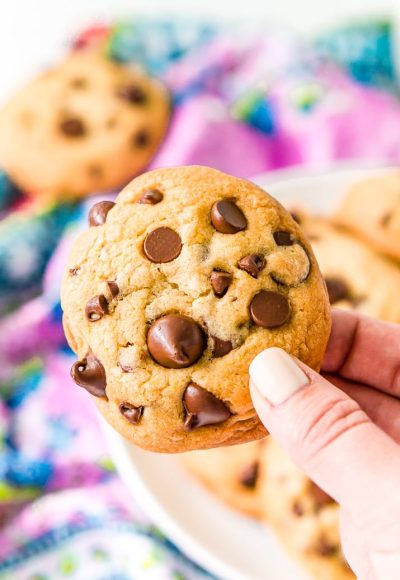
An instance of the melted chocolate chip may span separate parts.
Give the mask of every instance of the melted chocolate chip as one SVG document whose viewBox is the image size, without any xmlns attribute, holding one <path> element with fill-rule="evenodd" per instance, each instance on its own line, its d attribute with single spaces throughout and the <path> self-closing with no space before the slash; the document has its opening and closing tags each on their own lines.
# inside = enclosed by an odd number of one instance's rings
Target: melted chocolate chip
<svg viewBox="0 0 400 580">
<path fill-rule="evenodd" d="M 132 104 L 137 105 L 144 105 L 147 101 L 147 95 L 141 87 L 137 85 L 132 84 L 130 85 L 126 85 L 119 87 L 117 91 L 116 90 L 116 95 L 120 98 Z"/>
<path fill-rule="evenodd" d="M 98 397 L 106 397 L 106 377 L 104 367 L 90 350 L 86 355 L 84 359 L 76 362 L 71 369 L 71 376 L 75 383 L 84 388 L 91 394 Z"/>
<path fill-rule="evenodd" d="M 350 290 L 346 282 L 340 278 L 330 277 L 326 277 L 325 281 L 327 288 L 330 304 L 334 304 L 341 300 L 351 299 Z"/>
<path fill-rule="evenodd" d="M 69 270 L 69 274 L 72 276 L 76 276 L 78 272 L 80 269 L 80 267 L 78 266 L 76 267 L 70 268 Z"/>
<path fill-rule="evenodd" d="M 234 234 L 247 228 L 247 221 L 241 209 L 231 200 L 225 199 L 214 203 L 211 212 L 211 223 L 218 232 L 226 234 Z"/>
<path fill-rule="evenodd" d="M 266 265 L 266 261 L 263 255 L 259 254 L 252 254 L 247 256 L 246 256 L 240 260 L 238 264 L 238 268 L 245 271 L 251 275 L 252 277 L 257 278 L 260 272 L 264 269 Z"/>
<path fill-rule="evenodd" d="M 85 310 L 85 314 L 89 321 L 94 322 L 100 320 L 108 311 L 108 303 L 104 295 L 97 295 L 90 299 L 87 304 Z"/>
<path fill-rule="evenodd" d="M 137 132 L 133 137 L 132 142 L 134 146 L 135 147 L 139 148 L 143 148 L 147 146 L 149 144 L 150 140 L 150 136 L 148 131 L 143 129 Z"/>
<path fill-rule="evenodd" d="M 212 337 L 214 342 L 213 353 L 214 358 L 219 358 L 224 356 L 228 354 L 233 348 L 233 346 L 231 342 L 222 340 L 216 337 Z"/>
<path fill-rule="evenodd" d="M 142 406 L 137 407 L 127 402 L 124 402 L 119 405 L 119 409 L 122 415 L 132 424 L 136 425 L 139 423 L 143 413 L 144 407 Z"/>
<path fill-rule="evenodd" d="M 254 489 L 256 486 L 258 477 L 259 469 L 259 462 L 255 461 L 247 466 L 242 472 L 239 480 L 241 485 L 246 488 L 250 489 Z"/>
<path fill-rule="evenodd" d="M 164 263 L 169 262 L 175 259 L 181 254 L 182 244 L 180 236 L 173 230 L 167 227 L 159 227 L 148 234 L 145 239 L 143 246 L 143 250 L 147 258 L 154 263 Z"/>
<path fill-rule="evenodd" d="M 189 431 L 207 425 L 213 425 L 221 423 L 227 420 L 231 415 L 229 410 L 222 401 L 206 390 L 193 382 L 188 385 L 183 396 L 183 404 L 186 416 L 185 417 L 184 430 Z"/>
<path fill-rule="evenodd" d="M 154 360 L 161 365 L 167 368 L 172 368 L 176 369 L 189 367 L 193 364 L 201 357 L 206 346 L 205 336 L 199 325 L 192 319 L 186 316 L 177 314 L 169 314 L 155 321 L 150 328 L 147 337 L 147 345 L 150 353 Z"/>
<path fill-rule="evenodd" d="M 217 297 L 221 297 L 225 295 L 232 281 L 232 274 L 225 272 L 213 270 L 210 277 L 211 285 L 213 289 L 214 293 Z"/>
<path fill-rule="evenodd" d="M 88 217 L 88 221 L 90 226 L 98 226 L 103 225 L 106 221 L 107 216 L 109 212 L 115 205 L 115 203 L 111 201 L 101 201 L 92 206 L 89 213 Z"/>
<path fill-rule="evenodd" d="M 155 189 L 151 189 L 146 191 L 145 191 L 139 199 L 138 199 L 137 203 L 142 204 L 149 204 L 154 205 L 160 203 L 163 199 L 163 195 L 159 190 Z"/>
<path fill-rule="evenodd" d="M 257 294 L 255 295 L 250 304 L 250 312 L 252 320 L 255 324 L 264 328 L 274 328 L 282 325 L 290 318 L 290 307 L 288 299 L 283 295 L 277 292 L 262 290 Z"/>
<path fill-rule="evenodd" d="M 114 281 L 107 281 L 106 283 L 109 291 L 113 299 L 114 298 L 119 294 L 119 288 L 118 284 Z"/>
<path fill-rule="evenodd" d="M 83 137 L 86 133 L 86 129 L 84 124 L 82 120 L 74 117 L 70 117 L 65 119 L 60 122 L 59 129 L 65 136 L 74 138 L 78 138 Z"/>
<path fill-rule="evenodd" d="M 290 233 L 285 231 L 277 231 L 272 234 L 274 235 L 273 236 L 275 241 L 278 246 L 288 246 L 293 245 L 294 241 L 293 240 Z"/>
</svg>

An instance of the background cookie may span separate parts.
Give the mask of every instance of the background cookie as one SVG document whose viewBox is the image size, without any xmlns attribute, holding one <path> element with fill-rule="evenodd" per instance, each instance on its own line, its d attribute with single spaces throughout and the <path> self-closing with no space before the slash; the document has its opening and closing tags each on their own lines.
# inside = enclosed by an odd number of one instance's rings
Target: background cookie
<svg viewBox="0 0 400 580">
<path fill-rule="evenodd" d="M 304 473 L 295 466 L 286 454 L 271 437 L 268 436 L 262 449 L 258 484 L 260 504 L 267 522 L 277 534 L 288 551 L 318 580 L 338 580 L 355 578 L 341 555 L 339 532 L 339 507 L 328 495 L 312 482 L 308 478 Z"/>
<path fill-rule="evenodd" d="M 400 259 L 400 171 L 395 171 L 390 173 L 359 182 L 350 189 L 343 201 L 335 217 L 336 222 L 346 226 L 364 238 L 382 252 L 395 259 Z"/>
<path fill-rule="evenodd" d="M 300 223 L 312 246 L 326 282 L 331 304 L 337 307 L 355 309 L 367 315 L 394 322 L 400 322 L 400 304 L 397 298 L 400 286 L 400 269 L 393 263 L 379 254 L 372 248 L 346 231 L 331 224 L 326 220 L 304 214 L 299 214 Z"/>
<path fill-rule="evenodd" d="M 329 305 L 324 284 L 309 244 L 289 213 L 272 198 L 253 184 L 205 167 L 183 167 L 154 171 L 137 178 L 122 191 L 115 204 L 106 201 L 92 208 L 89 218 L 91 227 L 78 238 L 69 259 L 62 289 L 62 302 L 71 345 L 80 359 L 72 371 L 74 380 L 93 394 L 102 413 L 121 434 L 142 447 L 156 451 L 175 452 L 244 442 L 262 437 L 266 433 L 253 408 L 248 388 L 248 366 L 257 353 L 269 346 L 280 346 L 317 369 L 324 352 L 330 329 Z"/>
<path fill-rule="evenodd" d="M 182 461 L 185 468 L 198 479 L 219 498 L 231 507 L 252 517 L 261 518 L 261 506 L 258 483 L 259 459 L 262 452 L 263 440 L 240 445 L 190 452 L 182 455 Z"/>
<path fill-rule="evenodd" d="M 79 197 L 96 191 L 113 189 L 124 184 L 147 165 L 164 136 L 170 116 L 170 105 L 168 93 L 161 83 L 139 71 L 118 64 L 91 52 L 84 51 L 74 54 L 56 67 L 38 77 L 16 94 L 0 113 L 0 165 L 22 189 L 31 194 L 54 197 Z"/>
</svg>

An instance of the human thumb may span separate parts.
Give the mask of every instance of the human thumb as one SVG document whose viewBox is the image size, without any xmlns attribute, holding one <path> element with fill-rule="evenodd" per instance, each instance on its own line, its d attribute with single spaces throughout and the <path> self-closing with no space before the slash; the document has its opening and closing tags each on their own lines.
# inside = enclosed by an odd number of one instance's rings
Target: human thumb
<svg viewBox="0 0 400 580">
<path fill-rule="evenodd" d="M 346 509 L 357 517 L 360 524 L 369 526 L 376 515 L 373 505 L 380 510 L 380 520 L 390 521 L 393 513 L 400 514 L 400 505 L 395 507 L 391 501 L 383 505 L 382 497 L 393 497 L 395 503 L 400 503 L 398 491 L 400 484 L 400 451 L 395 442 L 376 426 L 354 400 L 317 373 L 279 348 L 270 348 L 259 353 L 252 362 L 249 369 L 251 394 L 256 411 L 268 430 L 301 468 L 322 488 Z M 387 508 L 388 514 L 382 513 Z"/>
</svg>

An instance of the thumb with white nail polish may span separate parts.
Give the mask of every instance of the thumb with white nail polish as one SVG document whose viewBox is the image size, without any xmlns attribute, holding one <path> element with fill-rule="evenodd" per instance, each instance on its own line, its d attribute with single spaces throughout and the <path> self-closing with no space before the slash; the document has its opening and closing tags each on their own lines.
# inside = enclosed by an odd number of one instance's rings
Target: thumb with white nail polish
<svg viewBox="0 0 400 580">
<path fill-rule="evenodd" d="M 400 497 L 398 493 L 400 482 L 400 459 L 399 448 L 391 438 L 372 422 L 356 401 L 316 372 L 279 348 L 271 348 L 263 351 L 254 358 L 249 369 L 251 394 L 255 408 L 263 424 L 303 471 L 342 506 L 357 524 L 359 529 L 367 531 L 372 527 L 374 535 L 374 520 L 382 521 L 382 495 L 391 498 L 391 507 L 385 515 L 389 527 L 395 514 L 400 515 Z M 360 572 L 359 577 L 377 578 L 382 576 L 368 576 L 365 571 L 373 565 L 367 557 L 360 562 L 351 562 L 351 554 L 349 560 L 355 571 Z M 400 571 L 400 552 L 393 557 Z M 391 536 L 385 545 L 390 546 Z"/>
</svg>

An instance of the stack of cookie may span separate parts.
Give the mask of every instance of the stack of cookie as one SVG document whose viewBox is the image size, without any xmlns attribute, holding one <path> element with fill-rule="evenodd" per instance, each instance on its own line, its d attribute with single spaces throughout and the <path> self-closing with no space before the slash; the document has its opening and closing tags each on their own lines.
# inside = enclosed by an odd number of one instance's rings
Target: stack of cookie
<svg viewBox="0 0 400 580">
<path fill-rule="evenodd" d="M 265 521 L 276 533 L 290 554 L 295 558 L 318 580 L 340 580 L 354 577 L 341 555 L 339 533 L 339 510 L 335 502 L 304 475 L 291 461 L 272 438 L 234 447 L 189 453 L 181 458 L 185 468 L 230 506 L 252 517 Z M 297 210 L 293 215 L 310 241 L 325 279 L 331 304 L 337 307 L 354 309 L 371 316 L 396 323 L 400 323 L 400 306 L 398 298 L 400 282 L 400 170 L 355 184 L 347 193 L 333 219 L 322 218 Z"/>
<path fill-rule="evenodd" d="M 312 576 L 319 580 L 349 580 L 354 577 L 341 554 L 339 534 L 339 507 L 327 494 L 307 478 L 303 472 L 297 468 L 287 455 L 270 436 L 263 440 L 232 447 L 193 452 L 182 456 L 182 462 L 185 468 L 208 488 L 213 493 L 231 507 L 249 516 L 264 522 L 272 528 L 288 551 Z"/>
<path fill-rule="evenodd" d="M 331 220 L 325 219 L 298 212 L 294 215 L 311 243 L 327 285 L 330 302 L 336 307 L 355 309 L 365 314 L 384 320 L 400 323 L 400 305 L 398 299 L 400 283 L 400 171 L 393 171 L 355 184 L 346 194 L 339 208 Z"/>
</svg>

